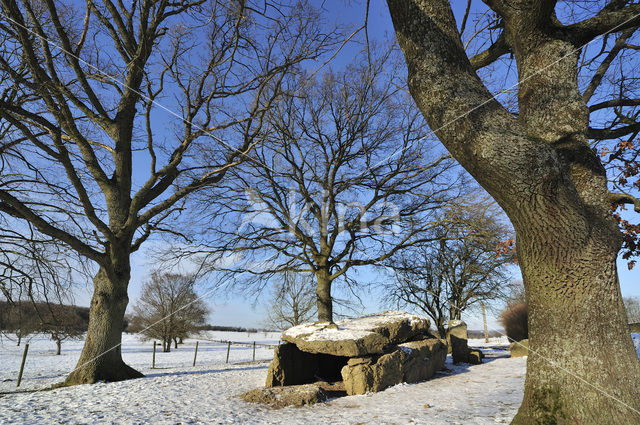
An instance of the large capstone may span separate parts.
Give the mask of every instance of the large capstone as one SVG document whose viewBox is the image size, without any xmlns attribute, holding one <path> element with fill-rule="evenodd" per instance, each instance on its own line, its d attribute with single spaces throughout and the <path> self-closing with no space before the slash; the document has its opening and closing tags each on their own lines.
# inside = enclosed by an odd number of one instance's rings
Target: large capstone
<svg viewBox="0 0 640 425">
<path fill-rule="evenodd" d="M 428 334 L 429 324 L 428 319 L 407 313 L 394 311 L 389 311 L 381 313 L 368 315 L 353 319 L 348 319 L 332 324 L 323 323 L 315 324 L 305 324 L 293 327 L 285 331 L 282 336 L 283 340 L 294 344 L 302 351 L 309 353 L 318 353 L 346 357 L 356 357 L 380 353 L 388 346 L 412 340 Z"/>
<path fill-rule="evenodd" d="M 383 354 L 361 357 L 350 358 L 347 363 L 342 369 L 342 375 L 346 392 L 350 395 L 381 391 L 388 387 L 404 382 L 417 382 L 425 380 L 433 376 L 439 370 L 443 368 L 447 353 L 447 345 L 440 339 L 427 339 L 420 341 L 414 341 L 387 348 Z"/>
</svg>

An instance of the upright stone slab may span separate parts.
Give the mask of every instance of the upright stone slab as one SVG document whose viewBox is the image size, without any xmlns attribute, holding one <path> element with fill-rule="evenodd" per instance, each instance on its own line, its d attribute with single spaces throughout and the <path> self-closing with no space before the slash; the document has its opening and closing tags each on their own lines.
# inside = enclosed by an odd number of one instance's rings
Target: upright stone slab
<svg viewBox="0 0 640 425">
<path fill-rule="evenodd" d="M 338 356 L 331 356 L 323 354 L 313 354 L 304 352 L 298 349 L 294 344 L 289 343 L 285 343 L 278 346 L 274 351 L 274 357 L 269 367 L 265 387 L 271 387 L 306 384 L 322 379 L 330 382 L 337 381 L 341 379 L 340 371 L 347 362 L 347 358 Z"/>
<path fill-rule="evenodd" d="M 377 392 L 402 382 L 403 374 L 402 370 L 403 352 L 399 349 L 395 349 L 389 353 L 378 356 L 374 356 L 361 358 L 351 358 L 342 370 L 342 375 L 346 391 L 348 395 L 362 394 L 369 392 Z"/>
<path fill-rule="evenodd" d="M 478 349 L 471 349 L 469 350 L 468 363 L 469 363 L 473 365 L 477 365 L 482 363 L 482 359 L 484 358 L 484 355 L 482 351 Z"/>
<path fill-rule="evenodd" d="M 432 377 L 436 371 L 442 369 L 446 360 L 447 350 L 446 344 L 442 340 L 436 339 L 428 339 L 424 340 L 408 342 L 387 348 L 384 354 L 362 357 L 350 358 L 347 365 L 342 368 L 342 375 L 346 392 L 350 395 L 381 391 L 391 386 L 404 382 L 420 382 Z"/>
<path fill-rule="evenodd" d="M 285 343 L 276 347 L 274 351 L 274 357 L 269 367 L 265 387 L 272 387 L 304 384 L 313 382 L 313 374 L 316 368 L 316 361 L 314 356 L 299 350 L 294 344 Z"/>
<path fill-rule="evenodd" d="M 468 337 L 467 330 L 467 326 L 465 322 L 460 320 L 450 320 L 448 326 L 447 335 L 447 339 L 451 348 L 451 352 L 454 363 L 460 363 L 462 362 L 467 363 L 469 359 Z"/>
<path fill-rule="evenodd" d="M 397 346 L 405 352 L 405 358 L 403 362 L 403 382 L 411 383 L 420 382 L 429 379 L 439 370 L 443 369 L 446 360 L 447 352 L 447 347 L 446 342 L 440 339 L 432 338 L 421 341 L 416 341 L 404 343 Z"/>
</svg>

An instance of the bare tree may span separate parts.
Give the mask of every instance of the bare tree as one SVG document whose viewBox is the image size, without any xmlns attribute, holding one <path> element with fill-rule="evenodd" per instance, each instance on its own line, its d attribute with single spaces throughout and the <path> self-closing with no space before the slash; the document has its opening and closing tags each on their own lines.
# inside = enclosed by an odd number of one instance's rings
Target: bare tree
<svg viewBox="0 0 640 425">
<path fill-rule="evenodd" d="M 285 272 L 280 276 L 276 276 L 274 279 L 281 277 L 274 285 L 273 294 L 267 306 L 267 325 L 279 329 L 284 329 L 310 321 L 315 315 L 316 300 L 314 287 L 313 276 L 309 274 L 305 274 L 289 272 Z"/>
<path fill-rule="evenodd" d="M 4 217 L 0 216 L 0 293 L 9 303 L 14 302 L 42 300 L 47 300 L 50 296 L 60 300 L 71 293 L 73 277 L 81 278 L 83 274 L 82 264 L 78 262 L 74 253 L 58 243 L 53 239 L 41 234 L 31 226 L 12 228 Z"/>
<path fill-rule="evenodd" d="M 194 289 L 195 281 L 194 276 L 167 273 L 163 274 L 154 270 L 149 281 L 143 285 L 142 291 L 139 299 L 133 308 L 133 315 L 131 320 L 144 336 L 154 339 L 161 339 L 163 352 L 170 352 L 172 341 L 188 337 L 196 331 L 197 327 L 205 324 L 209 311 L 203 300 L 199 298 Z"/>
<path fill-rule="evenodd" d="M 77 367 L 66 380 L 66 384 L 121 380 L 142 375 L 122 362 L 120 346 L 123 316 L 128 302 L 127 290 L 131 271 L 130 257 L 154 232 L 180 233 L 170 223 L 181 213 L 184 198 L 195 190 L 218 183 L 227 170 L 241 162 L 256 143 L 265 112 L 279 95 L 283 76 L 296 70 L 304 60 L 317 57 L 333 38 L 320 30 L 321 21 L 311 6 L 299 3 L 279 6 L 242 1 L 231 7 L 227 1 L 208 0 L 176 1 L 143 0 L 130 2 L 90 1 L 63 5 L 53 1 L 2 0 L 1 5 L 0 46 L 0 117 L 2 172 L 0 179 L 0 209 L 13 229 L 33 228 L 95 264 L 94 290 L 88 334 Z"/>
<path fill-rule="evenodd" d="M 207 261 L 210 269 L 225 270 L 224 279 L 239 273 L 248 285 L 259 284 L 275 274 L 284 272 L 309 273 L 315 275 L 318 321 L 333 322 L 332 284 L 343 281 L 350 285 L 349 272 L 354 267 L 378 264 L 396 252 L 419 241 L 425 230 L 435 225 L 434 211 L 455 195 L 451 189 L 458 181 L 448 157 L 426 149 L 424 124 L 395 73 L 394 51 L 381 49 L 367 57 L 364 52 L 342 71 L 325 73 L 320 80 L 290 79 L 285 82 L 289 95 L 281 99 L 267 114 L 262 132 L 265 142 L 250 153 L 253 160 L 232 171 L 233 177 L 203 201 L 204 208 L 198 215 L 211 217 L 214 234 L 204 236 L 199 252 L 210 252 Z"/>
<path fill-rule="evenodd" d="M 22 339 L 32 334 L 41 333 L 48 334 L 56 344 L 56 354 L 60 355 L 62 342 L 67 339 L 81 338 L 87 329 L 88 321 L 88 309 L 68 304 L 63 304 L 61 298 L 36 300 L 23 298 L 10 301 L 0 301 L 0 329 L 4 335 L 14 334 L 17 340 L 17 346 L 21 343 Z"/>
<path fill-rule="evenodd" d="M 51 339 L 56 343 L 56 355 L 60 355 L 63 341 L 69 339 L 77 339 L 82 337 L 87 329 L 87 322 L 79 315 L 76 307 L 72 305 L 46 303 L 36 303 L 36 313 L 40 319 L 39 331 L 50 335 Z"/>
<path fill-rule="evenodd" d="M 530 348 L 533 355 L 528 356 L 524 400 L 512 423 L 640 423 L 640 364 L 628 331 L 615 263 L 624 238 L 611 211 L 621 203 L 633 203 L 640 212 L 640 204 L 632 195 L 609 189 L 607 171 L 589 140 L 611 140 L 613 145 L 636 135 L 637 87 L 637 64 L 608 68 L 620 51 L 634 52 L 631 39 L 618 48 L 613 44 L 639 27 L 640 4 L 631 1 L 581 2 L 490 0 L 476 6 L 495 18 L 492 36 L 477 39 L 487 44 L 476 54 L 466 54 L 450 0 L 387 0 L 396 33 L 407 63 L 409 88 L 428 123 L 445 146 L 502 207 L 516 229 L 518 261 L 522 270 L 528 305 Z M 502 105 L 503 95 L 494 98 L 489 88 L 496 88 L 496 70 L 489 76 L 478 70 L 491 64 L 501 70 L 501 56 L 517 77 L 517 98 L 514 105 Z M 598 113 L 607 109 L 617 116 L 612 128 L 600 128 Z M 630 90 L 608 86 L 606 75 L 618 74 Z M 604 35 L 597 47 L 584 45 Z"/>
<path fill-rule="evenodd" d="M 443 338 L 446 334 L 446 326 L 449 320 L 460 319 L 463 312 L 477 305 L 481 302 L 503 298 L 504 289 L 509 279 L 507 265 L 513 261 L 510 256 L 497 253 L 496 248 L 500 242 L 509 238 L 508 228 L 502 221 L 502 212 L 487 199 L 476 199 L 471 202 L 463 203 L 450 207 L 443 212 L 449 222 L 454 224 L 434 230 L 434 241 L 406 249 L 390 262 L 389 266 L 395 271 L 395 279 L 385 288 L 389 296 L 388 301 L 400 307 L 410 306 L 423 312 L 433 320 L 436 328 Z"/>
<path fill-rule="evenodd" d="M 526 296 L 525 292 L 524 283 L 520 280 L 511 280 L 506 286 L 504 291 L 505 295 L 505 301 L 507 306 L 516 304 L 521 303 L 526 303 Z"/>
<path fill-rule="evenodd" d="M 6 300 L 6 323 L 1 327 L 5 332 L 14 333 L 19 346 L 23 337 L 36 332 L 48 332 L 56 343 L 58 355 L 63 339 L 79 337 L 86 331 L 86 321 L 77 316 L 77 308 L 63 304 L 71 300 L 73 276 L 82 277 L 82 270 L 75 266 L 77 258 L 68 249 L 36 231 L 32 226 L 26 226 L 22 229 L 9 228 L 7 220 L 0 218 L 0 284 L 1 294 Z"/>
<path fill-rule="evenodd" d="M 434 229 L 434 241 L 407 249 L 388 264 L 395 270 L 396 281 L 386 286 L 391 301 L 400 306 L 412 306 L 421 310 L 434 320 L 435 327 L 443 337 L 446 332 L 446 324 L 449 320 L 461 318 L 462 312 L 477 305 L 479 302 L 504 298 L 504 288 L 509 280 L 507 265 L 512 262 L 511 256 L 498 253 L 496 248 L 500 242 L 509 238 L 508 228 L 501 220 L 501 211 L 484 198 L 475 202 L 455 205 L 445 210 L 444 215 L 451 225 Z"/>
</svg>

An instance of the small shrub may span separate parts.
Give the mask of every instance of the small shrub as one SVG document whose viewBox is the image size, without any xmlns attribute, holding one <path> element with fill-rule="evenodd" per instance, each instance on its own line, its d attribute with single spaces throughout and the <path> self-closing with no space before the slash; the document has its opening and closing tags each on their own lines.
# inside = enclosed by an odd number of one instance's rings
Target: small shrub
<svg viewBox="0 0 640 425">
<path fill-rule="evenodd" d="M 528 311 L 526 303 L 518 303 L 509 306 L 501 313 L 500 320 L 502 325 L 509 340 L 514 341 L 520 341 L 524 339 L 528 339 Z"/>
</svg>

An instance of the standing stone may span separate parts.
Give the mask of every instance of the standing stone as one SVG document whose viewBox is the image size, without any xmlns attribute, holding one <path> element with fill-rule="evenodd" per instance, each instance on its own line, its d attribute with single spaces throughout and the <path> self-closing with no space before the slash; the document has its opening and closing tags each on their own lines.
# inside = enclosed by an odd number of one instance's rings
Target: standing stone
<svg viewBox="0 0 640 425">
<path fill-rule="evenodd" d="M 345 389 L 348 395 L 362 394 L 381 391 L 390 386 L 398 384 L 402 381 L 403 376 L 402 367 L 403 354 L 402 350 L 398 349 L 390 353 L 381 355 L 379 357 L 351 358 L 342 370 L 342 376 L 344 381 Z"/>
<path fill-rule="evenodd" d="M 471 349 L 469 350 L 468 363 L 469 363 L 473 365 L 477 365 L 482 363 L 482 359 L 484 358 L 484 355 L 482 351 L 478 349 Z"/>
<path fill-rule="evenodd" d="M 451 348 L 451 352 L 454 363 L 468 362 L 469 358 L 468 338 L 467 331 L 467 326 L 465 322 L 460 320 L 450 320 L 448 326 L 447 335 L 447 339 Z"/>
<path fill-rule="evenodd" d="M 274 357 L 269 367 L 265 387 L 271 387 L 306 384 L 314 382 L 320 379 L 330 382 L 341 380 L 340 370 L 348 362 L 346 357 L 307 353 L 298 349 L 294 344 L 289 343 L 285 343 L 276 347 L 274 351 Z"/>
<path fill-rule="evenodd" d="M 412 383 L 426 380 L 434 375 L 436 371 L 442 369 L 446 359 L 447 351 L 446 344 L 440 339 L 427 339 L 419 341 L 413 341 L 388 348 L 385 354 L 375 356 L 357 357 L 349 359 L 347 365 L 342 368 L 342 375 L 346 391 L 348 395 L 362 394 L 379 391 L 402 382 Z"/>
<path fill-rule="evenodd" d="M 414 341 L 398 345 L 399 348 L 403 350 L 405 354 L 405 358 L 403 362 L 403 382 L 412 383 L 423 381 L 428 379 L 435 375 L 435 373 L 443 368 L 446 360 L 447 352 L 447 346 L 444 340 L 432 338 L 421 341 Z"/>
<path fill-rule="evenodd" d="M 317 367 L 317 362 L 314 356 L 299 350 L 294 344 L 285 343 L 276 347 L 274 351 L 274 357 L 269 367 L 266 382 L 266 387 L 272 387 L 304 384 L 309 383 L 314 381 L 314 372 Z"/>
</svg>

